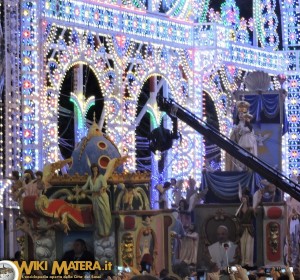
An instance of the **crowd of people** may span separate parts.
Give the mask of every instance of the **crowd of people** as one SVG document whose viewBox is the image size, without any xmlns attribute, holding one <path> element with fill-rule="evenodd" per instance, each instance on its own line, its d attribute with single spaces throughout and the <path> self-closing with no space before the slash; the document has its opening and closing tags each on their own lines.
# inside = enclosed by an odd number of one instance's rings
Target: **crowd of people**
<svg viewBox="0 0 300 280">
<path fill-rule="evenodd" d="M 46 189 L 42 179 L 43 179 L 43 173 L 42 171 L 38 171 L 34 173 L 31 169 L 25 169 L 22 177 L 20 176 L 19 171 L 14 170 L 13 172 L 12 170 L 12 177 L 10 178 L 12 181 L 11 191 L 12 199 L 17 202 L 19 202 L 22 197 L 25 196 L 38 196 L 44 193 Z"/>
<path fill-rule="evenodd" d="M 202 190 L 196 187 L 196 181 L 190 177 L 185 183 L 184 180 L 177 180 L 173 178 L 169 181 L 164 182 L 164 184 L 158 184 L 156 187 L 159 193 L 159 209 L 177 209 L 181 212 L 185 211 L 191 213 L 197 204 L 201 204 L 206 193 L 208 189 Z M 186 186 L 184 187 L 184 183 Z"/>
</svg>

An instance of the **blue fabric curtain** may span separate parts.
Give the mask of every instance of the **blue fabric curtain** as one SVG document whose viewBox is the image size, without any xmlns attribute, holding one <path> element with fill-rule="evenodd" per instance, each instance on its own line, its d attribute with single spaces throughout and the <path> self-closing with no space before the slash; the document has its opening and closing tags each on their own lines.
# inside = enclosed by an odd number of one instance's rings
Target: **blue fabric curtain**
<svg viewBox="0 0 300 280">
<path fill-rule="evenodd" d="M 239 184 L 241 184 L 242 189 L 247 188 L 252 195 L 255 191 L 255 188 L 257 184 L 256 180 L 257 178 L 253 172 L 233 172 L 229 171 L 227 172 L 203 172 L 201 189 L 209 188 L 209 190 L 206 196 L 205 201 L 208 203 L 226 203 L 230 202 L 232 203 L 239 202 L 238 193 Z"/>
<path fill-rule="evenodd" d="M 280 94 L 259 94 L 255 95 L 245 95 L 245 100 L 250 103 L 250 113 L 254 116 L 253 121 L 257 123 L 261 123 L 261 119 L 262 113 L 268 118 L 271 119 L 275 118 L 279 113 L 280 108 L 279 95 Z M 284 134 L 286 133 L 288 128 L 288 124 L 285 112 L 285 110 L 284 105 L 282 109 L 283 117 L 283 129 L 282 133 Z"/>
<path fill-rule="evenodd" d="M 238 196 L 238 192 L 239 184 L 241 184 L 242 190 L 248 189 L 251 201 L 252 197 L 256 190 L 260 189 L 264 187 L 261 183 L 263 178 L 259 174 L 252 171 L 244 172 L 226 171 L 228 172 L 203 172 L 201 189 L 209 188 L 207 194 L 205 197 L 205 203 L 239 203 L 240 201 Z M 275 193 L 274 202 L 282 201 L 282 193 L 278 188 Z M 263 201 L 266 202 L 270 201 L 274 198 L 271 194 L 265 193 L 263 197 Z"/>
<path fill-rule="evenodd" d="M 256 95 L 246 95 L 244 99 L 250 103 L 250 112 L 254 117 L 254 121 L 259 122 L 261 122 L 261 115 L 262 111 L 269 119 L 275 118 L 279 112 L 279 95 L 277 94 L 260 94 Z"/>
</svg>

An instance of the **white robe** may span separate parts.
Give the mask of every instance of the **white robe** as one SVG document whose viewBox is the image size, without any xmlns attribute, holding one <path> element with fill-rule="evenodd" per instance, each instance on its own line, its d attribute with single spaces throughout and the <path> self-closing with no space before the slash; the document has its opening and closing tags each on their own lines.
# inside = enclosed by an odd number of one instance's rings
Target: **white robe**
<svg viewBox="0 0 300 280">
<path fill-rule="evenodd" d="M 186 233 L 186 235 L 182 238 L 181 242 L 180 259 L 182 261 L 186 263 L 187 264 L 196 264 L 197 262 L 197 256 L 198 248 L 199 236 L 197 232 L 193 232 L 191 233 Z"/>
<path fill-rule="evenodd" d="M 217 267 L 221 270 L 226 268 L 228 266 L 236 260 L 234 259 L 237 247 L 237 245 L 230 241 L 222 243 L 218 242 L 213 243 L 212 245 L 208 246 L 208 248 L 212 263 L 216 263 Z M 227 251 L 224 247 L 224 244 L 228 244 L 228 246 Z"/>
</svg>

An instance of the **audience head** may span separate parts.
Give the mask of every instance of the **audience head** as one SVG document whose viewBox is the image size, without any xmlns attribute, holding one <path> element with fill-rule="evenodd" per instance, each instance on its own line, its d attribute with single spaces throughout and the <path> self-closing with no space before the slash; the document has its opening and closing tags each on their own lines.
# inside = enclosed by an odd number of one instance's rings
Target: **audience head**
<svg viewBox="0 0 300 280">
<path fill-rule="evenodd" d="M 34 179 L 35 179 L 35 177 L 33 171 L 31 169 L 28 169 L 24 170 L 24 176 L 27 180 L 28 177 L 29 181 L 30 181 Z"/>
<path fill-rule="evenodd" d="M 12 175 L 13 179 L 18 180 L 19 180 L 20 176 L 18 171 L 14 170 L 13 172 L 12 170 Z"/>
<path fill-rule="evenodd" d="M 43 177 L 43 172 L 41 171 L 37 171 L 35 174 L 37 179 L 42 179 Z"/>
<path fill-rule="evenodd" d="M 14 259 L 19 261 L 20 259 L 21 261 L 21 251 L 16 251 L 14 257 Z"/>
<path fill-rule="evenodd" d="M 173 266 L 173 272 L 182 278 L 184 278 L 188 276 L 190 276 L 190 270 L 189 265 L 184 262 L 180 262 L 182 263 L 178 263 Z"/>
<path fill-rule="evenodd" d="M 276 279 L 279 280 L 289 280 L 290 279 L 288 275 L 286 274 L 282 274 Z"/>
<path fill-rule="evenodd" d="M 167 182 L 164 183 L 163 188 L 164 189 L 169 189 L 171 187 L 171 183 L 167 181 Z"/>
<path fill-rule="evenodd" d="M 169 270 L 167 269 L 163 269 L 160 271 L 159 278 L 161 278 L 162 279 L 167 277 L 169 273 Z"/>
<path fill-rule="evenodd" d="M 31 182 L 31 181 L 35 179 L 35 177 L 33 171 L 29 169 L 26 169 L 24 172 L 23 176 L 24 180 L 25 183 L 27 184 Z"/>
<path fill-rule="evenodd" d="M 188 204 L 186 200 L 187 199 L 181 199 L 179 202 L 179 211 L 183 211 L 188 210 L 189 205 Z"/>
<path fill-rule="evenodd" d="M 171 180 L 171 185 L 176 186 L 177 180 L 175 178 L 171 178 L 170 182 Z"/>
<path fill-rule="evenodd" d="M 253 274 L 249 274 L 248 277 L 249 280 L 256 280 L 256 276 Z"/>
</svg>

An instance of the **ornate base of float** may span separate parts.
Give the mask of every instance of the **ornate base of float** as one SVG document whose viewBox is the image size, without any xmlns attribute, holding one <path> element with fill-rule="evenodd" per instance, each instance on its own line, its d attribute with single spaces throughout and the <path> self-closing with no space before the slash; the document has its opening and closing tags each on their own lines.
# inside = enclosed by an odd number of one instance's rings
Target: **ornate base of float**
<svg viewBox="0 0 300 280">
<path fill-rule="evenodd" d="M 254 263 L 257 267 L 264 266 L 268 267 L 275 266 L 283 266 L 286 264 L 284 260 L 284 246 L 285 248 L 284 238 L 286 235 L 286 207 L 285 203 L 265 203 L 263 206 L 258 208 L 255 221 L 255 234 L 254 257 Z M 239 234 L 240 226 L 235 216 L 236 211 L 240 204 L 230 204 L 226 205 L 222 204 L 204 204 L 196 206 L 195 211 L 195 220 L 197 224 L 197 231 L 199 232 L 200 236 L 198 252 L 198 268 L 206 269 L 207 251 L 206 247 L 216 241 L 216 228 L 220 225 L 224 225 L 228 227 L 229 231 L 230 240 L 239 244 Z"/>
<path fill-rule="evenodd" d="M 284 264 L 284 239 L 286 232 L 286 205 L 264 205 L 263 208 L 264 217 L 263 224 L 263 231 L 264 265 L 272 267 L 280 266 Z"/>
<path fill-rule="evenodd" d="M 164 268 L 172 269 L 172 247 L 171 228 L 176 222 L 171 210 L 146 210 L 116 211 L 112 213 L 113 219 L 113 227 L 111 235 L 107 237 L 98 237 L 94 232 L 92 205 L 85 205 L 71 204 L 61 199 L 49 199 L 42 197 L 25 197 L 22 206 L 23 212 L 30 222 L 31 228 L 26 229 L 26 225 L 23 225 L 23 230 L 31 236 L 33 243 L 29 239 L 24 251 L 28 252 L 26 259 L 45 260 L 51 262 L 60 259 L 67 243 L 73 241 L 77 238 L 81 238 L 87 241 L 89 249 L 93 251 L 96 258 L 101 263 L 111 261 L 114 266 L 129 266 L 140 271 L 140 264 L 145 254 L 153 255 L 152 264 L 153 273 L 157 274 Z M 266 203 L 261 207 L 259 207 L 255 223 L 256 236 L 254 262 L 258 266 L 284 266 L 285 260 L 286 212 L 286 205 L 282 203 Z M 216 237 L 215 231 L 217 226 L 223 224 L 229 228 L 231 240 L 239 245 L 239 225 L 235 215 L 238 204 L 205 204 L 196 206 L 194 213 L 194 219 L 199 237 L 198 258 L 196 266 L 199 269 L 206 269 L 205 256 L 205 247 L 213 242 L 211 238 Z"/>
<path fill-rule="evenodd" d="M 116 248 L 118 248 L 117 255 L 117 264 L 123 266 L 129 266 L 139 270 L 141 269 L 140 264 L 145 255 L 150 255 L 153 257 L 152 262 L 152 272 L 157 275 L 162 269 L 167 268 L 171 271 L 171 247 L 170 228 L 174 222 L 174 218 L 171 210 L 153 210 L 151 211 L 120 211 L 115 213 L 116 225 L 115 227 L 117 244 Z"/>
</svg>

